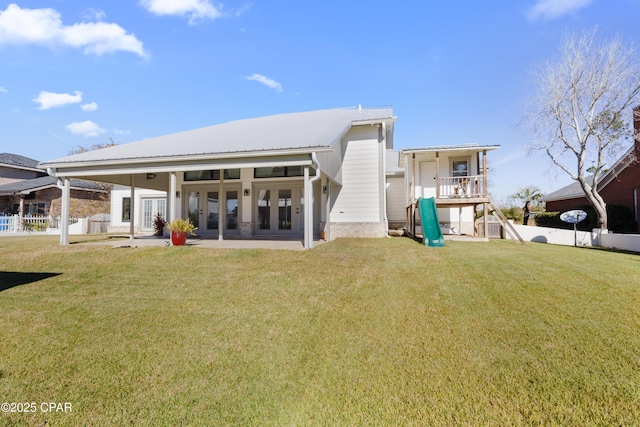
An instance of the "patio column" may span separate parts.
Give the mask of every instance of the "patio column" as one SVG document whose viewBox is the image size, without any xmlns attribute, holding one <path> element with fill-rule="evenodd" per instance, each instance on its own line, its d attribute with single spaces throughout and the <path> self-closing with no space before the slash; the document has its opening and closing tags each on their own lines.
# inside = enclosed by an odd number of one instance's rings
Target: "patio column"
<svg viewBox="0 0 640 427">
<path fill-rule="evenodd" d="M 312 217 L 311 194 L 310 194 L 312 190 L 309 181 L 309 167 L 305 165 L 304 170 L 304 219 L 303 217 L 304 225 L 304 248 L 308 249 L 312 248 L 313 242 L 312 229 L 312 225 L 310 228 L 310 224 L 312 221 Z"/>
<path fill-rule="evenodd" d="M 167 222 L 171 222 L 175 219 L 176 205 L 176 190 L 177 192 L 176 185 L 177 187 L 176 178 L 176 172 L 170 172 L 169 193 L 169 201 L 168 199 L 169 209 Z"/>
<path fill-rule="evenodd" d="M 25 195 L 21 193 L 19 203 L 19 207 L 18 214 L 20 218 L 23 218 L 24 216 L 24 205 Z"/>
<path fill-rule="evenodd" d="M 69 245 L 69 219 L 70 191 L 70 178 L 64 178 L 62 189 L 61 207 L 60 232 L 60 245 Z"/>
<path fill-rule="evenodd" d="M 134 240 L 134 230 L 135 224 L 134 226 L 135 210 L 135 175 L 131 174 L 130 177 L 130 240 Z"/>
<path fill-rule="evenodd" d="M 484 231 L 484 236 L 487 240 L 489 237 L 488 232 L 488 216 L 489 214 L 488 203 L 484 202 L 483 205 L 484 225 L 483 223 Z"/>
<path fill-rule="evenodd" d="M 439 174 L 440 164 L 439 152 L 437 150 L 436 153 L 436 184 L 435 182 L 436 188 L 436 199 L 440 198 L 440 178 Z"/>
<path fill-rule="evenodd" d="M 487 197 L 488 195 L 488 182 L 487 169 L 486 150 L 483 150 L 482 160 L 483 164 L 483 197 Z"/>
<path fill-rule="evenodd" d="M 226 204 L 226 197 L 223 197 L 224 181 L 224 169 L 221 169 L 220 172 L 219 186 L 218 199 L 218 229 L 219 233 L 218 240 L 221 241 L 225 239 L 223 235 L 226 221 L 224 219 L 224 214 L 225 210 L 223 204 Z M 206 194 L 205 195 L 205 203 L 207 203 Z"/>
</svg>

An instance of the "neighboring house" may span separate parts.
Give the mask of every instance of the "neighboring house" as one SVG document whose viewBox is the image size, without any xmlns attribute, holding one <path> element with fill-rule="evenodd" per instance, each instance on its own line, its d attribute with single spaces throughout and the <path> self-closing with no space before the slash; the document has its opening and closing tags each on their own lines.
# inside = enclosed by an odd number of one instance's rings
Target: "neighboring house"
<svg viewBox="0 0 640 427">
<path fill-rule="evenodd" d="M 638 233 L 640 230 L 640 223 L 639 219 L 640 209 L 640 142 L 636 140 L 633 146 L 624 153 L 600 179 L 598 186 L 599 193 L 607 205 L 621 205 L 627 207 L 633 214 Z M 551 212 L 562 212 L 573 209 L 581 205 L 590 205 L 580 185 L 577 181 L 545 196 L 542 201 L 546 202 L 546 211 Z M 636 133 L 640 133 L 640 122 L 635 119 L 634 124 Z"/>
<path fill-rule="evenodd" d="M 408 231 L 412 234 L 420 233 L 416 209 L 416 203 L 419 198 L 434 197 L 438 208 L 438 218 L 441 226 L 455 233 L 476 236 L 480 234 L 487 236 L 489 232 L 475 229 L 476 208 L 482 205 L 485 217 L 492 208 L 488 192 L 486 153 L 499 148 L 498 145 L 470 145 L 431 147 L 404 149 L 399 152 L 399 161 L 404 170 L 404 205 L 406 214 Z"/>
<path fill-rule="evenodd" d="M 38 168 L 39 161 L 18 155 L 7 153 L 0 153 L 0 185 L 2 185 L 18 181 L 46 176 L 47 176 L 47 173 Z"/>
<path fill-rule="evenodd" d="M 46 174 L 43 170 L 38 168 L 39 161 L 22 156 L 2 152 L 0 156 L 0 215 L 17 215 L 21 217 L 38 215 L 59 216 L 60 212 L 62 190 L 57 186 L 57 179 Z M 72 216 L 88 216 L 96 212 L 105 212 L 108 205 L 107 198 L 109 193 L 96 183 L 74 179 L 70 184 L 70 212 Z"/>
</svg>

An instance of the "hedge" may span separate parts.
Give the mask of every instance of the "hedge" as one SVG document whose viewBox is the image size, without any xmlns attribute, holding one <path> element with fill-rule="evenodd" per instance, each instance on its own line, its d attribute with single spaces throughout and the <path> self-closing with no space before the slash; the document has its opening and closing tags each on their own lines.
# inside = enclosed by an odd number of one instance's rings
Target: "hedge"
<svg viewBox="0 0 640 427">
<path fill-rule="evenodd" d="M 633 233 L 637 230 L 633 215 L 629 208 L 621 205 L 612 204 L 607 206 L 608 222 L 608 229 L 614 232 L 621 233 Z M 554 228 L 569 229 L 573 229 L 573 224 L 563 222 L 560 218 L 561 212 L 543 212 L 535 214 L 535 222 L 537 226 Z M 584 210 L 587 214 L 587 218 L 577 224 L 577 229 L 583 231 L 590 231 L 594 228 L 598 228 L 597 216 L 594 208 L 590 205 L 582 205 L 575 206 L 568 210 Z"/>
</svg>

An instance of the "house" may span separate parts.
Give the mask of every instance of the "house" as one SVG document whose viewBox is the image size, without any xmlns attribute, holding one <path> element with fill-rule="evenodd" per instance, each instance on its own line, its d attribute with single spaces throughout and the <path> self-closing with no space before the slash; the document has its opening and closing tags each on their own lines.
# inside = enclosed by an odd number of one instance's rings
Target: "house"
<svg viewBox="0 0 640 427">
<path fill-rule="evenodd" d="M 640 209 L 640 141 L 636 139 L 633 146 L 628 149 L 611 167 L 606 173 L 602 175 L 598 183 L 599 193 L 607 205 L 619 205 L 627 207 L 633 214 L 637 232 L 640 232 L 640 223 L 639 219 Z M 586 198 L 580 184 L 576 181 L 545 196 L 542 201 L 546 202 L 546 210 L 550 212 L 562 212 L 573 209 L 581 205 L 591 205 Z M 636 135 L 640 134 L 640 119 L 638 115 L 638 106 L 634 111 L 634 127 Z"/>
<path fill-rule="evenodd" d="M 486 218 L 490 209 L 499 212 L 492 205 L 488 192 L 487 164 L 486 159 L 487 152 L 498 149 L 499 145 L 485 145 L 470 144 L 455 146 L 444 146 L 404 149 L 399 152 L 399 164 L 404 168 L 404 205 L 408 232 L 414 236 L 421 233 L 421 224 L 417 214 L 417 202 L 419 198 L 434 198 L 437 207 L 439 223 L 443 229 L 455 234 L 465 234 L 471 236 L 489 236 L 486 229 L 478 230 L 475 221 L 477 208 L 481 206 Z"/>
<path fill-rule="evenodd" d="M 132 239 L 136 232 L 151 231 L 153 217 L 157 212 L 167 219 L 188 218 L 196 225 L 198 236 L 213 238 L 301 238 L 306 248 L 312 247 L 314 238 L 321 237 L 328 240 L 344 237 L 385 237 L 390 228 L 403 228 L 410 217 L 408 208 L 417 198 L 433 194 L 442 205 L 442 218 L 449 223 L 454 223 L 465 232 L 474 233 L 474 205 L 488 205 L 486 174 L 485 154 L 498 146 L 463 146 L 393 151 L 395 116 L 390 108 L 369 109 L 358 107 L 277 115 L 236 121 L 115 146 L 44 162 L 39 166 L 63 182 L 66 193 L 72 179 L 86 179 L 114 184 L 111 200 L 112 230 L 128 229 Z M 68 242 L 64 231 L 61 235 L 61 245 Z M 426 177 L 435 170 L 435 179 Z"/>
<path fill-rule="evenodd" d="M 129 217 L 135 219 L 142 208 L 136 204 L 135 187 L 166 192 L 167 219 L 190 218 L 196 225 L 201 236 L 221 239 L 227 237 L 262 238 L 266 237 L 304 238 L 305 247 L 313 247 L 313 238 L 321 233 L 329 240 L 341 237 L 384 237 L 387 233 L 385 158 L 388 149 L 392 149 L 395 118 L 391 109 L 350 108 L 277 115 L 236 121 L 139 141 L 44 162 L 39 166 L 63 182 L 64 194 L 69 193 L 71 179 L 85 179 L 126 186 L 131 190 L 127 200 L 122 199 Z M 131 236 L 135 231 L 135 221 L 129 221 Z M 65 232 L 61 236 L 61 244 L 68 243 Z M 63 217 L 68 214 L 63 203 Z"/>
<path fill-rule="evenodd" d="M 0 215 L 17 215 L 21 217 L 41 215 L 56 217 L 60 215 L 61 198 L 62 192 L 57 185 L 57 179 L 46 174 L 43 170 L 38 168 L 39 161 L 26 157 L 8 153 L 0 153 Z M 70 207 L 72 216 L 87 216 L 98 211 L 106 211 L 108 192 L 102 187 L 92 182 L 74 179 L 70 184 Z"/>
</svg>

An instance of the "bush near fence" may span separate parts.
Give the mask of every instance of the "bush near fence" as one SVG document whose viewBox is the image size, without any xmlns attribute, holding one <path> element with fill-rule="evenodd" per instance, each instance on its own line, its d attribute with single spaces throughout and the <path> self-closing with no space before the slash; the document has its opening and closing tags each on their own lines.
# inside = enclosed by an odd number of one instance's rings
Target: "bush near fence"
<svg viewBox="0 0 640 427">
<path fill-rule="evenodd" d="M 637 229 L 633 214 L 629 208 L 623 205 L 611 204 L 607 205 L 608 223 L 608 230 L 618 233 L 635 233 Z M 535 215 L 535 222 L 537 226 L 573 230 L 573 224 L 563 222 L 560 218 L 561 212 L 540 212 Z M 577 224 L 577 230 L 584 231 L 589 231 L 599 227 L 595 210 L 591 205 L 575 205 L 571 210 L 584 210 L 587 214 L 587 218 Z"/>
</svg>

